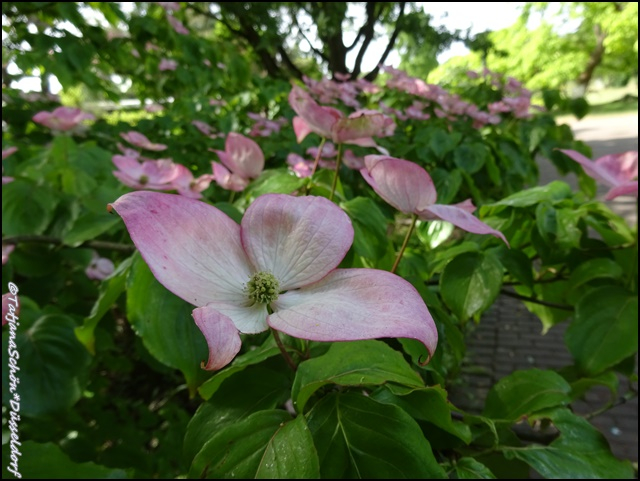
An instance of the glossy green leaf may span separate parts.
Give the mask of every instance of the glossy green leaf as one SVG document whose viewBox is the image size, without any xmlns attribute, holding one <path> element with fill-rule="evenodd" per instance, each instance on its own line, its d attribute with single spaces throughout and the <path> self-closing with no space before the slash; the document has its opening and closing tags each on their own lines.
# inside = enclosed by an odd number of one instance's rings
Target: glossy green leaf
<svg viewBox="0 0 640 481">
<path fill-rule="evenodd" d="M 17 448 L 21 454 L 18 465 L 18 471 L 23 479 L 127 479 L 126 473 L 121 469 L 113 469 L 90 462 L 76 463 L 67 456 L 58 445 L 51 443 L 40 444 L 33 441 L 25 441 Z M 5 445 L 3 449 L 3 467 L 11 467 L 10 458 L 11 452 L 9 446 Z M 3 478 L 10 479 L 19 479 L 10 475 L 8 470 L 3 473 Z"/>
<path fill-rule="evenodd" d="M 318 459 L 311 435 L 302 416 L 292 420 L 287 411 L 269 410 L 255 413 L 240 421 L 226 426 L 218 431 L 211 433 L 211 437 L 197 454 L 191 466 L 189 477 L 198 478 L 230 478 L 247 479 L 261 477 L 285 478 L 318 478 Z"/>
<path fill-rule="evenodd" d="M 565 341 L 578 366 L 585 374 L 592 375 L 597 374 L 629 357 L 638 351 L 638 297 L 631 294 L 623 288 L 616 286 L 604 286 L 589 291 L 577 302 L 575 318 L 568 328 L 565 334 Z"/>
<path fill-rule="evenodd" d="M 544 201 L 556 201 L 571 197 L 572 191 L 567 183 L 560 181 L 553 181 L 546 185 L 535 187 L 517 193 L 507 197 L 495 203 L 482 206 L 486 209 L 497 206 L 526 207 L 537 204 Z"/>
<path fill-rule="evenodd" d="M 363 197 L 357 197 L 346 202 L 341 203 L 341 206 L 350 217 L 354 228 L 354 242 L 353 246 L 357 254 L 363 257 L 374 260 L 383 256 L 386 251 L 389 242 L 386 227 L 388 222 L 376 204 L 372 199 Z"/>
<path fill-rule="evenodd" d="M 208 400 L 220 387 L 223 382 L 228 378 L 250 366 L 258 364 L 269 358 L 280 355 L 280 351 L 271 335 L 262 345 L 243 354 L 236 356 L 230 365 L 217 372 L 200 386 L 198 391 L 203 399 Z"/>
<path fill-rule="evenodd" d="M 571 274 L 569 281 L 569 289 L 576 291 L 587 283 L 595 279 L 604 278 L 610 278 L 616 280 L 621 278 L 623 274 L 622 267 L 614 261 L 608 258 L 596 258 L 594 259 L 589 259 L 580 264 Z"/>
<path fill-rule="evenodd" d="M 167 366 L 178 369 L 183 373 L 191 393 L 211 374 L 201 369 L 201 363 L 208 358 L 208 348 L 205 340 L 192 318 L 191 313 L 194 307 L 168 291 L 156 280 L 148 267 L 141 257 L 135 256 L 127 282 L 127 317 L 135 331 L 142 339 L 145 346 L 156 359 Z"/>
<path fill-rule="evenodd" d="M 91 354 L 95 354 L 95 339 L 94 332 L 99 322 L 124 291 L 127 277 L 131 266 L 133 257 L 129 257 L 118 266 L 110 277 L 101 283 L 99 296 L 91 311 L 90 315 L 84 319 L 83 325 L 79 326 L 74 329 L 76 337 L 87 349 Z"/>
<path fill-rule="evenodd" d="M 513 279 L 528 287 L 533 287 L 534 280 L 533 275 L 532 262 L 529 258 L 522 250 L 510 249 L 505 246 L 501 246 L 490 250 L 497 257 Z"/>
<path fill-rule="evenodd" d="M 5 236 L 42 234 L 51 221 L 59 199 L 47 186 L 38 186 L 33 182 L 22 179 L 17 179 L 12 182 L 2 186 L 2 231 Z"/>
<path fill-rule="evenodd" d="M 485 465 L 470 457 L 464 457 L 457 460 L 455 464 L 454 469 L 457 479 L 496 479 L 496 477 Z"/>
<path fill-rule="evenodd" d="M 3 331 L 3 401 L 7 406 L 9 399 L 15 399 L 15 393 L 10 392 L 10 387 L 14 377 L 18 378 L 17 392 L 20 405 L 20 415 L 36 417 L 53 414 L 70 408 L 80 399 L 90 359 L 89 355 L 84 347 L 76 338 L 73 331 L 76 324 L 70 317 L 58 314 L 41 316 L 32 326 L 25 330 L 18 328 L 15 339 L 11 339 L 11 330 Z M 16 373 L 10 372 L 6 351 L 11 345 L 11 351 L 20 354 L 16 364 L 20 370 Z M 9 357 L 16 357 L 10 353 Z"/>
<path fill-rule="evenodd" d="M 462 175 L 458 169 L 451 171 L 440 168 L 435 168 L 430 174 L 434 183 L 434 185 L 438 194 L 438 203 L 445 204 L 450 204 L 456 196 L 462 184 Z"/>
<path fill-rule="evenodd" d="M 225 426 L 239 422 L 255 412 L 274 409 L 284 404 L 290 395 L 290 380 L 282 373 L 257 366 L 236 374 L 225 381 L 211 398 L 200 406 L 188 425 L 184 441 L 184 451 L 186 460 L 192 460 L 205 443 L 209 440 L 212 434 L 220 430 Z"/>
<path fill-rule="evenodd" d="M 461 138 L 461 134 L 457 132 L 449 132 L 443 129 L 435 128 L 429 130 L 429 138 L 428 142 L 429 146 L 438 159 L 442 159 L 444 155 L 453 150 L 460 140 Z"/>
<path fill-rule="evenodd" d="M 459 421 L 453 421 L 451 414 L 451 405 L 448 401 L 447 391 L 438 386 L 415 389 L 411 389 L 390 385 L 389 387 L 377 390 L 371 397 L 378 402 L 395 405 L 401 408 L 415 419 L 429 422 L 443 430 L 459 438 L 467 444 L 471 443 L 471 432 L 469 426 Z"/>
<path fill-rule="evenodd" d="M 444 478 L 446 475 L 435 459 L 429 443 L 418 425 L 407 413 L 397 406 L 381 403 L 360 394 L 352 393 L 331 393 L 315 405 L 308 415 L 308 425 L 313 437 L 320 461 L 320 471 L 322 478 L 339 479 L 351 478 L 372 479 L 428 478 Z"/>
<path fill-rule="evenodd" d="M 517 371 L 503 378 L 493 386 L 487 396 L 483 412 L 484 416 L 496 419 L 502 419 L 514 421 L 540 410 L 561 405 L 567 405 L 570 401 L 571 387 L 563 377 L 553 371 L 547 370 L 532 369 L 521 371 Z"/>
<path fill-rule="evenodd" d="M 304 180 L 297 177 L 293 172 L 288 169 L 274 169 L 263 172 L 261 176 L 252 183 L 246 191 L 256 198 L 267 193 L 278 193 L 289 194 L 303 186 Z"/>
<path fill-rule="evenodd" d="M 452 260 L 445 268 L 440 280 L 441 294 L 445 303 L 456 315 L 460 320 L 465 320 L 484 311 L 493 303 L 499 292 L 502 285 L 503 273 L 502 264 L 492 255 L 479 252 L 462 253 Z"/>
<path fill-rule="evenodd" d="M 75 221 L 73 225 L 65 234 L 62 239 L 65 244 L 75 248 L 87 240 L 93 239 L 106 232 L 114 226 L 123 224 L 120 218 L 111 214 L 106 213 L 100 214 L 89 213 L 81 216 Z"/>
<path fill-rule="evenodd" d="M 299 412 L 304 412 L 305 405 L 314 392 L 323 386 L 331 383 L 343 386 L 355 386 L 378 385 L 391 382 L 418 388 L 424 385 L 420 377 L 404 359 L 401 353 L 393 349 L 383 342 L 375 340 L 366 340 L 353 342 L 341 342 L 332 344 L 326 354 L 303 362 L 298 367 L 292 389 L 292 396 L 295 409 Z"/>
<path fill-rule="evenodd" d="M 555 479 L 632 479 L 634 475 L 633 467 L 628 460 L 623 461 L 614 457 L 604 436 L 587 421 L 563 408 L 543 412 L 531 419 L 550 419 L 561 435 L 548 446 L 533 444 L 527 446 L 511 449 L 506 447 L 501 450 L 508 458 L 516 458 L 526 462 L 541 475 L 546 478 Z"/>
<path fill-rule="evenodd" d="M 479 171 L 484 165 L 487 158 L 490 154 L 486 146 L 480 143 L 474 143 L 470 144 L 462 144 L 455 149 L 454 154 L 454 162 L 457 167 L 470 174 L 473 174 Z"/>
</svg>

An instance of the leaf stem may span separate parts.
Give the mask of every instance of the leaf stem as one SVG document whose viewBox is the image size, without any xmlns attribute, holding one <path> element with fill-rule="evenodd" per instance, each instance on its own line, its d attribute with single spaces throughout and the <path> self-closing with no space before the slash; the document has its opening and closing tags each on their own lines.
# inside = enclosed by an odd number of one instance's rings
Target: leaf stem
<svg viewBox="0 0 640 481">
<path fill-rule="evenodd" d="M 295 372 L 297 369 L 297 367 L 293 360 L 287 351 L 286 348 L 282 342 L 278 333 L 275 329 L 271 328 L 272 333 L 276 343 L 282 354 L 288 366 Z"/>
<path fill-rule="evenodd" d="M 36 243 L 45 244 L 62 245 L 64 244 L 62 240 L 58 238 L 50 236 L 28 235 L 17 235 L 3 238 L 2 241 L 3 244 Z M 122 244 L 111 242 L 92 240 L 83 243 L 75 247 L 88 247 L 98 249 L 103 249 L 127 252 L 133 252 L 137 249 L 134 245 L 126 244 Z M 73 246 L 66 246 L 71 248 Z"/>
<path fill-rule="evenodd" d="M 404 239 L 403 243 L 397 256 L 393 266 L 390 271 L 391 273 L 395 273 L 400 261 L 407 246 L 411 235 L 415 227 L 416 222 L 418 217 L 417 214 L 413 214 L 412 217 L 411 224 Z"/>
<path fill-rule="evenodd" d="M 332 183 L 331 190 L 329 198 L 329 200 L 333 201 L 333 199 L 335 191 L 337 185 L 337 181 L 339 176 L 339 170 L 341 165 L 342 155 L 342 149 L 343 145 L 341 142 L 338 146 L 338 154 L 336 163 L 336 167 Z"/>
</svg>

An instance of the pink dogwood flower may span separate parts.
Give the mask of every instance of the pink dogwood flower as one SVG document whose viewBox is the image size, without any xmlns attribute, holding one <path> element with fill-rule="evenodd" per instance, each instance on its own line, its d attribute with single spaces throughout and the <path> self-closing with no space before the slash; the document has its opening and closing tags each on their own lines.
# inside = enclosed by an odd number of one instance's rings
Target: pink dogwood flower
<svg viewBox="0 0 640 481">
<path fill-rule="evenodd" d="M 622 153 L 612 154 L 604 156 L 592 161 L 580 153 L 574 150 L 564 149 L 559 150 L 567 155 L 573 160 L 581 164 L 586 174 L 611 188 L 605 197 L 608 201 L 622 195 L 627 195 L 638 196 L 638 151 L 630 151 Z"/>
<path fill-rule="evenodd" d="M 180 164 L 176 164 L 179 171 L 178 175 L 172 182 L 172 187 L 177 190 L 180 195 L 196 199 L 202 198 L 201 192 L 208 188 L 210 184 L 214 179 L 214 174 L 205 174 L 197 178 L 195 178 L 190 170 L 186 167 Z"/>
<path fill-rule="evenodd" d="M 240 333 L 259 333 L 271 328 L 295 337 L 315 341 L 349 341 L 388 337 L 412 338 L 421 341 L 432 356 L 437 344 L 437 330 L 423 299 L 409 282 L 389 272 L 371 269 L 336 269 L 353 243 L 354 230 L 348 217 L 337 205 L 322 197 L 297 197 L 279 194 L 266 194 L 255 200 L 246 211 L 240 225 L 212 205 L 175 195 L 146 192 L 135 192 L 124 195 L 111 205 L 123 219 L 133 241 L 158 281 L 177 296 L 196 306 L 192 314 L 209 347 L 209 357 L 204 369 L 217 370 L 230 363 L 241 348 Z"/>
<path fill-rule="evenodd" d="M 103 280 L 110 276 L 114 271 L 115 268 L 113 263 L 110 259 L 106 258 L 100 257 L 98 253 L 94 251 L 92 258 L 89 264 L 85 270 L 85 272 L 88 278 L 94 280 Z"/>
<path fill-rule="evenodd" d="M 178 65 L 176 61 L 174 60 L 167 59 L 163 58 L 163 60 L 162 58 L 158 67 L 159 71 L 172 71 L 176 70 Z"/>
<path fill-rule="evenodd" d="M 95 120 L 95 116 L 91 114 L 83 112 L 80 109 L 68 107 L 58 107 L 51 112 L 43 111 L 39 112 L 33 116 L 32 120 L 53 130 L 60 131 L 68 131 L 78 126 L 83 120 Z"/>
<path fill-rule="evenodd" d="M 134 131 L 130 131 L 125 133 L 120 133 L 121 137 L 128 142 L 133 145 L 140 148 L 153 151 L 159 151 L 166 150 L 167 146 L 163 144 L 159 144 L 153 143 L 144 135 L 138 132 Z"/>
<path fill-rule="evenodd" d="M 222 164 L 212 162 L 213 169 L 216 182 L 222 187 L 228 190 L 241 191 L 248 185 L 249 179 L 257 178 L 263 171 L 265 162 L 264 155 L 257 143 L 245 136 L 237 133 L 232 132 L 228 134 L 225 144 L 225 151 L 214 150 L 219 157 Z"/>
<path fill-rule="evenodd" d="M 475 208 L 469 199 L 456 205 L 446 205 L 436 204 L 437 195 L 433 181 L 424 168 L 412 162 L 405 160 L 382 155 L 366 155 L 365 160 L 365 167 L 360 171 L 367 183 L 388 203 L 403 213 L 416 215 L 423 220 L 433 220 L 438 219 L 446 221 L 466 231 L 477 234 L 491 234 L 509 244 L 501 232 L 493 229 L 472 215 Z"/>
<path fill-rule="evenodd" d="M 180 20 L 169 14 L 168 16 L 167 14 L 167 19 L 174 31 L 179 34 L 183 35 L 187 35 L 190 33 L 189 31 Z"/>
<path fill-rule="evenodd" d="M 335 143 L 342 143 L 347 142 L 365 146 L 376 146 L 371 136 L 378 135 L 385 130 L 387 117 L 380 113 L 373 114 L 365 113 L 357 113 L 345 118 L 343 113 L 335 108 L 318 105 L 308 93 L 298 86 L 294 85 L 289 95 L 289 103 L 298 116 L 293 118 L 293 125 L 296 138 L 299 144 L 309 133 L 314 133 L 331 140 Z"/>
<path fill-rule="evenodd" d="M 112 173 L 124 184 L 135 189 L 170 190 L 174 187 L 170 183 L 177 178 L 180 172 L 176 164 L 170 159 L 146 160 L 141 163 L 134 158 L 118 155 L 113 155 L 112 160 L 118 169 Z"/>
</svg>

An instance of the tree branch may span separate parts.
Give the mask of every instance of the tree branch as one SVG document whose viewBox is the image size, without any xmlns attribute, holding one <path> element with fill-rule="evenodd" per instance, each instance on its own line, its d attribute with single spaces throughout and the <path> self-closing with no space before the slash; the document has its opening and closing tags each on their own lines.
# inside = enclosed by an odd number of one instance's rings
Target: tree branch
<svg viewBox="0 0 640 481">
<path fill-rule="evenodd" d="M 2 238 L 2 244 L 36 243 L 58 245 L 65 245 L 61 239 L 50 236 L 28 235 L 19 235 Z M 137 249 L 134 245 L 92 240 L 83 243 L 76 247 L 85 247 L 99 249 L 113 250 L 123 252 L 133 252 Z"/>
<path fill-rule="evenodd" d="M 394 46 L 398 36 L 401 30 L 402 19 L 404 15 L 404 10 L 407 2 L 400 2 L 400 11 L 396 23 L 395 27 L 388 44 L 380 59 L 376 65 L 376 67 L 364 77 L 365 80 L 372 81 L 376 78 L 378 74 L 380 69 L 380 65 L 384 64 L 388 55 L 392 50 Z"/>
<path fill-rule="evenodd" d="M 292 12 L 291 15 L 298 30 L 302 36 L 306 41 L 309 45 L 312 51 L 317 55 L 327 62 L 329 61 L 328 57 L 321 51 L 315 48 L 312 43 L 306 35 L 301 27 L 298 22 L 297 17 Z"/>
<path fill-rule="evenodd" d="M 362 32 L 364 36 L 363 42 L 358 52 L 351 78 L 356 79 L 359 75 L 361 71 L 361 66 L 364 55 L 369 46 L 369 45 L 373 38 L 375 33 L 375 25 L 380 15 L 382 7 L 376 16 L 376 2 L 367 2 L 366 9 L 367 18 L 365 23 L 361 28 L 358 37 Z"/>
<path fill-rule="evenodd" d="M 547 307 L 559 309 L 573 312 L 574 308 L 570 305 L 558 304 L 529 297 L 521 295 L 517 293 L 503 289 L 501 289 L 500 293 L 507 296 L 527 302 L 533 303 L 545 306 Z"/>
</svg>

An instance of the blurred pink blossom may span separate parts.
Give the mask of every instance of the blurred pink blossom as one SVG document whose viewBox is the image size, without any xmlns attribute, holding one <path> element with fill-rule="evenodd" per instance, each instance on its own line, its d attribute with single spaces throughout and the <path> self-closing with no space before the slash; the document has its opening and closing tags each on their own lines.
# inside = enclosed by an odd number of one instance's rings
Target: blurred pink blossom
<svg viewBox="0 0 640 481">
<path fill-rule="evenodd" d="M 173 71 L 177 69 L 178 63 L 174 60 L 164 58 L 160 60 L 159 67 L 158 66 L 159 71 Z"/>
<path fill-rule="evenodd" d="M 124 133 L 120 133 L 120 136 L 125 140 L 131 144 L 135 146 L 143 149 L 155 151 L 159 151 L 166 150 L 167 146 L 163 144 L 152 143 L 147 137 L 140 133 L 135 131 L 131 131 Z"/>
<path fill-rule="evenodd" d="M 165 190 L 169 190 L 173 189 L 171 182 L 178 177 L 180 171 L 176 164 L 170 159 L 146 160 L 141 163 L 137 159 L 119 155 L 113 155 L 112 160 L 118 169 L 112 173 L 124 184 L 135 189 Z"/>
<path fill-rule="evenodd" d="M 183 35 L 187 35 L 191 32 L 185 27 L 183 23 L 172 15 L 168 14 L 167 19 L 174 31 L 179 34 Z"/>
<path fill-rule="evenodd" d="M 180 10 L 180 3 L 178 2 L 154 2 L 164 9 L 169 12 L 172 11 L 176 11 Z"/>
<path fill-rule="evenodd" d="M 89 264 L 85 271 L 88 278 L 94 280 L 103 280 L 110 276 L 114 271 L 114 264 L 110 259 L 106 258 L 100 257 L 98 253 L 94 251 L 92 259 Z"/>
<path fill-rule="evenodd" d="M 84 112 L 77 108 L 65 107 L 60 106 L 52 111 L 53 112 L 43 111 L 39 112 L 33 116 L 33 121 L 45 126 L 53 130 L 60 131 L 68 131 L 75 128 L 84 120 L 95 120 L 95 116 Z"/>
<path fill-rule="evenodd" d="M 6 149 L 2 150 L 2 160 L 6 159 L 8 157 L 17 151 L 19 149 L 18 148 L 14 146 Z M 12 177 L 8 177 L 3 175 L 2 178 L 2 185 L 12 182 L 15 179 Z M 3 169 L 4 171 L 4 167 L 3 165 Z"/>
<path fill-rule="evenodd" d="M 214 179 L 214 174 L 205 174 L 195 179 L 190 169 L 180 164 L 176 164 L 179 171 L 178 175 L 171 183 L 173 188 L 181 195 L 191 198 L 198 199 L 202 198 L 201 192 L 208 188 Z"/>
<path fill-rule="evenodd" d="M 3 242 L 2 247 L 2 265 L 4 265 L 8 262 L 9 256 L 14 250 L 16 245 L 12 244 L 4 244 Z"/>
<path fill-rule="evenodd" d="M 216 183 L 227 190 L 241 191 L 247 186 L 250 179 L 257 178 L 263 171 L 265 162 L 264 155 L 257 143 L 245 136 L 237 133 L 232 132 L 227 135 L 225 146 L 225 151 L 215 150 L 222 163 L 212 162 L 212 165 Z"/>
<path fill-rule="evenodd" d="M 159 104 L 149 104 L 144 107 L 144 110 L 150 113 L 156 113 L 161 112 L 165 110 L 164 106 L 163 106 Z"/>
</svg>

